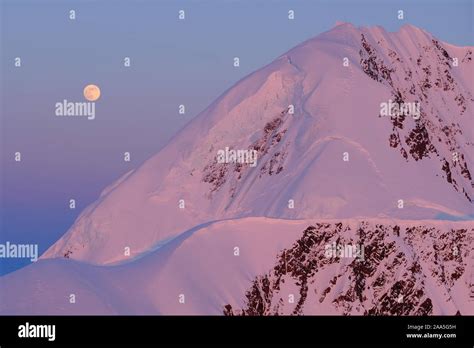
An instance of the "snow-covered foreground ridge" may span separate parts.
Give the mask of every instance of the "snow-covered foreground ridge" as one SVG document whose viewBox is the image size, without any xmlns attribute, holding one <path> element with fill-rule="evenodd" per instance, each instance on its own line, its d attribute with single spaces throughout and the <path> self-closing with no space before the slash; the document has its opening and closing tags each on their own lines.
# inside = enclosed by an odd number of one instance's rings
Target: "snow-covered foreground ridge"
<svg viewBox="0 0 474 348">
<path fill-rule="evenodd" d="M 134 261 L 115 266 L 96 266 L 70 259 L 63 258 L 42 260 L 23 269 L 0 278 L 0 314 L 232 314 L 259 315 L 282 314 L 418 315 L 445 314 L 474 314 L 474 308 L 471 296 L 473 263 L 470 257 L 474 235 L 474 227 L 468 222 L 428 221 L 396 221 L 388 219 L 356 220 L 284 220 L 264 218 L 243 218 L 213 222 L 184 232 L 158 249 Z M 327 245 L 361 245 L 364 249 L 363 258 L 328 256 Z M 70 303 L 71 294 L 75 295 L 75 303 Z"/>
<path fill-rule="evenodd" d="M 386 32 L 382 27 L 357 28 L 349 24 L 342 24 L 297 46 L 266 66 L 243 79 L 227 91 L 191 122 L 158 154 L 105 190 L 99 199 L 84 211 L 67 233 L 44 254 L 43 258 L 65 257 L 97 264 L 113 264 L 131 259 L 124 251 L 129 249 L 133 258 L 195 226 L 215 220 L 262 216 L 284 219 L 303 219 L 371 217 L 388 217 L 396 219 L 435 219 L 446 215 L 462 217 L 474 214 L 473 58 L 473 47 L 458 47 L 439 41 L 427 32 L 413 26 L 405 26 L 395 33 Z M 392 117 L 381 116 L 381 104 L 391 102 L 419 105 L 419 117 L 399 115 Z M 256 153 L 257 161 L 250 163 L 221 163 L 215 156 L 226 148 Z"/>
</svg>

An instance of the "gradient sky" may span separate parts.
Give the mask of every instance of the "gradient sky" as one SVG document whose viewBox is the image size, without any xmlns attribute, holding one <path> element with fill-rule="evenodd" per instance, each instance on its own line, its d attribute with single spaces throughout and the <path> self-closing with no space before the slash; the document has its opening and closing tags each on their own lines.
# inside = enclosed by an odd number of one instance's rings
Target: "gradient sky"
<svg viewBox="0 0 474 348">
<path fill-rule="evenodd" d="M 64 233 L 83 209 L 97 198 L 103 188 L 129 170 L 138 166 L 163 147 L 173 134 L 223 92 L 244 76 L 268 63 L 297 44 L 333 27 L 336 21 L 345 21 L 360 25 L 380 25 L 393 32 L 403 24 L 411 23 L 429 31 L 442 40 L 458 45 L 473 45 L 473 4 L 471 0 L 344 1 L 278 0 L 136 1 L 110 0 L 96 1 L 0 0 L 1 115 L 0 120 L 1 151 L 0 222 L 0 242 L 38 243 L 41 253 Z M 82 89 L 88 83 L 99 84 L 103 95 L 97 104 L 95 121 L 54 117 L 54 104 L 63 100 L 83 101 Z M 28 260 L 0 259 L 0 275 L 28 264 Z M 24 158 L 21 163 L 13 162 L 13 153 L 19 150 Z M 71 197 L 77 200 L 77 210 L 70 210 L 67 203 Z M 405 21 L 400 21 L 395 17 L 399 9 L 405 10 Z M 122 63 L 125 56 L 131 57 L 132 66 L 126 69 Z M 122 158 L 125 151 L 131 152 L 132 161 L 126 164 Z M 177 17 L 180 9 L 186 10 L 186 21 L 179 21 Z M 296 20 L 288 21 L 287 15 L 289 8 L 296 12 Z M 22 68 L 14 68 L 14 57 L 22 57 Z M 186 115 L 178 115 L 178 104 L 186 104 Z M 241 67 L 237 69 L 232 66 L 234 56 L 240 57 Z M 75 9 L 76 21 L 69 20 L 69 9 Z"/>
</svg>

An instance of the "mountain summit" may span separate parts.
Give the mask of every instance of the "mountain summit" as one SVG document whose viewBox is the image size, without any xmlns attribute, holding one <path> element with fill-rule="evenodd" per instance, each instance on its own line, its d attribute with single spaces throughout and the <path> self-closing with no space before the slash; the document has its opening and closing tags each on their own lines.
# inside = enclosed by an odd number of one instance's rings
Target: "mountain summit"
<svg viewBox="0 0 474 348">
<path fill-rule="evenodd" d="M 151 250 L 195 226 L 213 221 L 246 217 L 266 217 L 282 219 L 358 218 L 433 219 L 448 216 L 459 218 L 474 214 L 474 179 L 473 74 L 472 47 L 457 47 L 440 41 L 425 31 L 413 26 L 404 26 L 394 34 L 380 27 L 360 28 L 344 23 L 295 47 L 266 66 L 244 78 L 226 92 L 194 119 L 161 151 L 133 172 L 129 173 L 105 190 L 97 201 L 85 210 L 66 234 L 45 253 L 41 258 L 71 258 L 97 264 L 109 264 L 127 260 Z M 255 164 L 247 161 L 255 154 Z M 126 248 L 130 249 L 130 257 L 123 252 Z M 220 151 L 227 151 L 223 158 L 219 157 Z"/>
</svg>

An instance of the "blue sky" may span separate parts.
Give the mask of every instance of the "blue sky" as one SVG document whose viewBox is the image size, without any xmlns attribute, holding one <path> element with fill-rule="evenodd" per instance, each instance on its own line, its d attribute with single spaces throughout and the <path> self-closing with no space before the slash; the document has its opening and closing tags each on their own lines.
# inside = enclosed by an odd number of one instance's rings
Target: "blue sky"
<svg viewBox="0 0 474 348">
<path fill-rule="evenodd" d="M 223 92 L 244 76 L 268 63 L 297 44 L 330 28 L 339 20 L 361 25 L 381 25 L 392 32 L 408 22 L 429 31 L 442 40 L 458 45 L 473 45 L 473 2 L 469 0 L 345 1 L 275 0 L 139 1 L 110 0 L 96 1 L 0 0 L 1 30 L 1 108 L 0 129 L 1 141 L 0 242 L 38 243 L 41 253 L 64 233 L 81 211 L 98 197 L 101 190 L 130 169 L 138 166 L 164 146 L 171 136 Z M 83 86 L 94 82 L 103 89 L 95 120 L 62 120 L 53 116 L 56 101 L 81 99 Z M 0 260 L 0 275 L 27 264 L 26 260 Z M 22 151 L 23 159 L 20 166 L 11 159 L 14 151 Z M 123 151 L 132 152 L 132 162 L 122 162 Z M 22 57 L 22 68 L 13 68 L 14 57 Z M 77 209 L 70 210 L 67 203 L 72 196 L 77 202 Z M 241 66 L 237 69 L 232 66 L 234 56 L 240 57 Z M 399 21 L 396 16 L 399 9 L 405 10 L 405 20 Z M 186 115 L 178 115 L 178 104 L 186 105 Z M 178 21 L 179 9 L 186 10 L 186 20 Z M 289 22 L 287 15 L 289 9 L 295 10 L 295 20 Z M 131 68 L 123 66 L 123 57 L 131 57 Z M 69 20 L 68 12 L 73 8 L 76 12 L 76 20 Z"/>
</svg>

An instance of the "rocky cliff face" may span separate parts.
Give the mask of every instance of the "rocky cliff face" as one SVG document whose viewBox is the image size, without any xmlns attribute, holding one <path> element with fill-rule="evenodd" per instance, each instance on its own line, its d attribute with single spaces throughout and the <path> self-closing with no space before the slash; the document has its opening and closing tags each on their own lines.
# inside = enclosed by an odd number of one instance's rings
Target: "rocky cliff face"
<svg viewBox="0 0 474 348">
<path fill-rule="evenodd" d="M 474 228 L 446 229 L 441 225 L 419 224 L 380 224 L 363 221 L 359 223 L 344 222 L 332 223 L 318 223 L 305 229 L 301 237 L 289 248 L 282 250 L 276 258 L 274 267 L 266 273 L 256 276 L 245 295 L 246 300 L 244 308 L 234 308 L 229 303 L 223 307 L 224 315 L 291 315 L 333 313 L 345 315 L 420 315 L 468 313 L 468 292 L 474 265 L 470 263 L 470 254 L 474 240 Z M 360 246 L 364 252 L 350 255 L 346 253 L 327 253 L 335 245 L 350 250 L 347 246 Z M 459 291 L 466 293 L 459 299 Z"/>
<path fill-rule="evenodd" d="M 439 40 L 432 37 L 430 41 L 424 40 L 417 43 L 419 51 L 416 55 L 403 58 L 395 51 L 388 47 L 384 39 L 373 42 L 369 42 L 365 35 L 361 34 L 360 64 L 364 72 L 373 79 L 389 88 L 394 102 L 399 104 L 411 101 L 420 104 L 420 115 L 411 122 L 406 122 L 406 116 L 402 115 L 390 118 L 392 125 L 392 130 L 389 136 L 389 145 L 398 151 L 407 160 L 421 161 L 426 158 L 435 158 L 439 163 L 437 174 L 442 176 L 455 190 L 465 196 L 468 201 L 472 202 L 474 183 L 471 173 L 473 165 L 466 162 L 466 152 L 472 153 L 474 143 L 462 140 L 463 130 L 473 126 L 472 112 L 465 114 L 474 100 L 471 88 L 459 84 L 453 76 L 453 69 L 472 60 L 472 49 L 466 50 L 456 57 L 450 55 Z"/>
</svg>

